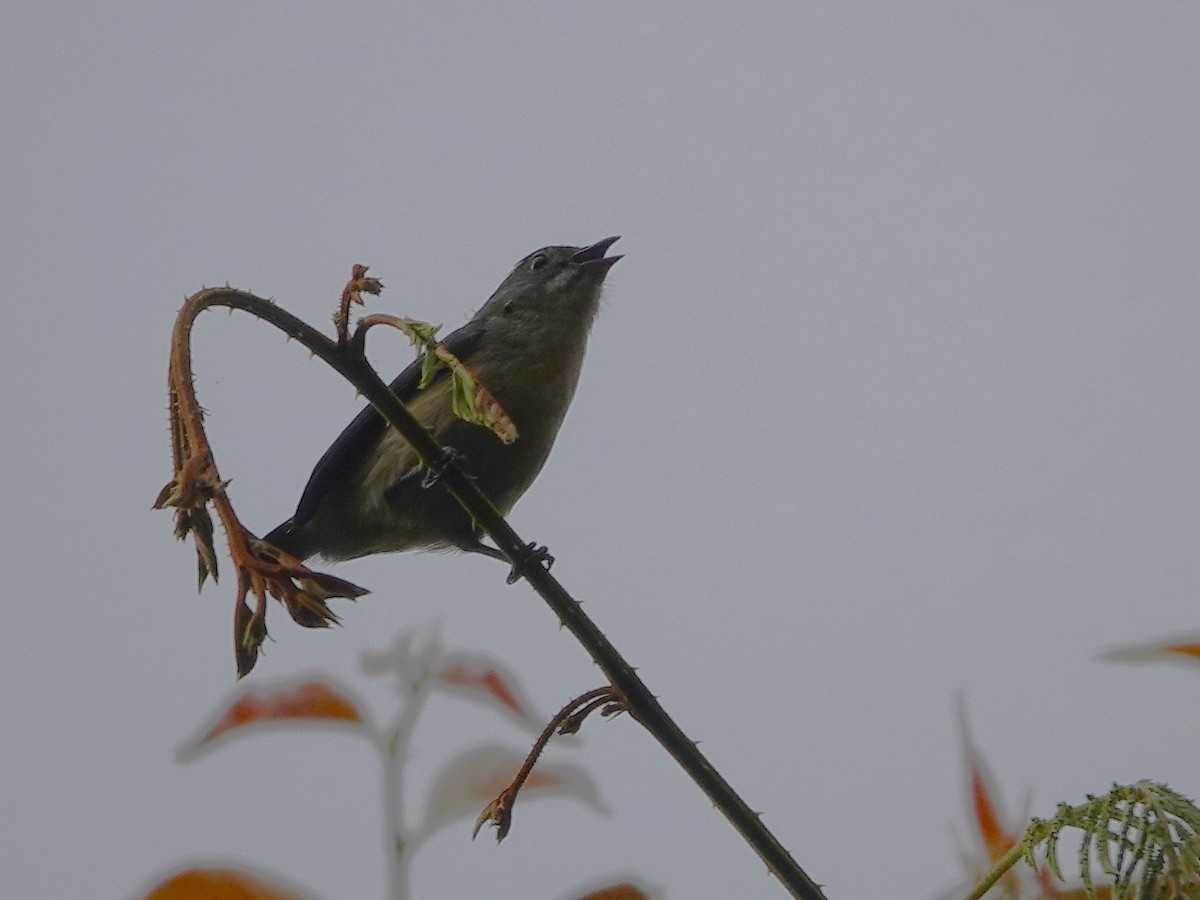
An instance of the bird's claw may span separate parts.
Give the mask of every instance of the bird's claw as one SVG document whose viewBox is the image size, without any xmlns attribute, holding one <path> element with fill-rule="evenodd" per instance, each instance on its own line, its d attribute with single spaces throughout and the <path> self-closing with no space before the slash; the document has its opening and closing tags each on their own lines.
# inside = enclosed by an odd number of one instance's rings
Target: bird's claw
<svg viewBox="0 0 1200 900">
<path fill-rule="evenodd" d="M 452 446 L 446 446 L 442 448 L 441 454 L 434 464 L 425 469 L 421 483 L 422 489 L 430 489 L 440 481 L 444 471 L 451 466 L 456 466 L 461 470 L 465 470 L 466 456 Z"/>
<path fill-rule="evenodd" d="M 506 579 L 506 583 L 510 585 L 515 583 L 523 577 L 531 566 L 544 564 L 547 571 L 552 568 L 555 558 L 549 551 L 546 545 L 538 545 L 534 542 L 530 542 L 527 546 L 530 555 L 522 563 L 513 565 L 509 574 Z"/>
</svg>

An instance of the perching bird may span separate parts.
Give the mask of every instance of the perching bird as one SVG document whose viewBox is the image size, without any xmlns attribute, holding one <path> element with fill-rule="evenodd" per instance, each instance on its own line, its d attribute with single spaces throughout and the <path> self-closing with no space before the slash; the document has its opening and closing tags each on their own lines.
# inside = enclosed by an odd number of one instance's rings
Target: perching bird
<svg viewBox="0 0 1200 900">
<path fill-rule="evenodd" d="M 622 257 L 604 255 L 618 237 L 607 238 L 585 248 L 558 246 L 542 248 L 521 260 L 473 319 L 444 339 L 445 346 L 468 366 L 517 426 L 518 438 L 507 446 L 488 429 L 457 418 L 451 410 L 450 379 L 444 369 L 426 389 L 418 390 L 419 363 L 410 364 L 389 386 L 440 445 L 456 451 L 466 470 L 502 514 L 507 514 L 540 472 L 550 452 L 576 388 L 590 328 L 598 309 L 601 288 L 610 267 Z M 369 406 L 352 421 L 317 463 L 293 516 L 266 535 L 265 540 L 301 560 L 316 555 L 335 560 L 410 549 L 460 549 L 502 558 L 498 551 L 482 543 L 472 520 L 440 483 L 423 487 L 424 473 L 418 457 L 405 440 Z"/>
</svg>

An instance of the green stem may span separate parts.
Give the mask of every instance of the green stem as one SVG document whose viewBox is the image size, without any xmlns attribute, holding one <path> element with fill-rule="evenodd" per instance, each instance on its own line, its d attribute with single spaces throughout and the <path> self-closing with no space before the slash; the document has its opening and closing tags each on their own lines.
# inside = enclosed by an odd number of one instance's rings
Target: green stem
<svg viewBox="0 0 1200 900">
<path fill-rule="evenodd" d="M 1025 842 L 1017 842 L 976 885 L 973 889 L 963 900 L 980 900 L 1023 856 L 1025 852 Z"/>
<path fill-rule="evenodd" d="M 404 706 L 391 725 L 376 736 L 376 741 L 383 765 L 383 805 L 388 865 L 388 896 L 394 900 L 408 900 L 411 884 L 410 874 L 413 857 L 419 843 L 405 826 L 403 818 L 403 786 L 402 775 L 416 721 L 430 692 L 427 677 L 413 686 Z"/>
</svg>

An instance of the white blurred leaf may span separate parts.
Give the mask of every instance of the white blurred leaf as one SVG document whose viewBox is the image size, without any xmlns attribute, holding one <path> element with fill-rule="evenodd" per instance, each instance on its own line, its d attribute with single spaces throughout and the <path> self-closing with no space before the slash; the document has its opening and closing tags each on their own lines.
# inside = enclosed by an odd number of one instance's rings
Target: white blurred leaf
<svg viewBox="0 0 1200 900">
<path fill-rule="evenodd" d="M 402 694 L 409 694 L 416 690 L 433 671 L 444 653 L 438 630 L 434 627 L 421 637 L 416 630 L 406 630 L 399 633 L 390 647 L 382 650 L 364 651 L 361 656 L 361 665 L 365 674 L 374 676 L 393 674 L 397 676 Z"/>
<path fill-rule="evenodd" d="M 436 775 L 426 807 L 422 829 L 427 835 L 457 820 L 477 817 L 480 811 L 511 783 L 524 762 L 525 754 L 499 745 L 489 744 L 468 750 L 451 759 Z M 517 807 L 522 807 L 525 801 L 538 798 L 559 797 L 578 800 L 601 814 L 609 814 L 610 810 L 601 800 L 595 783 L 580 766 L 549 762 L 543 759 L 538 762 L 519 793 Z"/>
</svg>

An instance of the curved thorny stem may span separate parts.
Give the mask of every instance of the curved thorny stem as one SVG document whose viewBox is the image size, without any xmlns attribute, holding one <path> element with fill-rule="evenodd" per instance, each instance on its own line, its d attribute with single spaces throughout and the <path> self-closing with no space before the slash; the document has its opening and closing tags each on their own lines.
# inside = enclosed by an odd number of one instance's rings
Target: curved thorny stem
<svg viewBox="0 0 1200 900">
<path fill-rule="evenodd" d="M 338 346 L 345 346 L 349 340 L 349 312 L 352 304 L 363 305 L 362 293 L 380 294 L 383 286 L 381 281 L 366 276 L 369 267 L 358 264 L 353 264 L 351 278 L 343 290 L 338 311 L 334 314 L 333 319 L 336 329 Z"/>
<path fill-rule="evenodd" d="M 342 580 L 308 570 L 300 562 L 252 536 L 238 521 L 218 474 L 191 383 L 190 330 L 198 312 L 214 305 L 244 310 L 286 332 L 344 376 L 409 443 L 427 468 L 462 506 L 514 568 L 548 604 L 566 628 L 574 634 L 610 682 L 613 699 L 642 724 L 693 779 L 794 897 L 821 900 L 825 896 L 754 812 L 664 710 L 650 690 L 561 584 L 539 562 L 538 549 L 520 538 L 461 466 L 454 464 L 372 368 L 362 352 L 366 329 L 377 323 L 401 326 L 422 348 L 423 366 L 447 366 L 456 382 L 455 405 L 505 439 L 508 418 L 467 369 L 430 336 L 415 335 L 410 321 L 374 316 L 350 337 L 346 320 L 350 304 L 364 292 L 377 293 L 383 286 L 357 266 L 343 295 L 337 324 L 338 340 L 328 338 L 268 300 L 230 288 L 206 289 L 188 299 L 179 315 L 173 335 L 170 371 L 172 433 L 174 441 L 175 478 L 161 493 L 154 506 L 177 508 L 176 533 L 181 539 L 191 533 L 197 542 L 201 580 L 217 573 L 207 503 L 214 504 L 225 528 L 233 562 L 239 574 L 235 634 L 239 675 L 250 671 L 265 635 L 265 596 L 269 593 L 283 601 L 299 624 L 319 627 L 337 621 L 324 602 L 333 597 L 360 597 L 364 590 Z M 586 704 L 571 711 L 577 716 L 594 710 Z M 258 600 L 254 611 L 245 602 L 251 593 Z"/>
<path fill-rule="evenodd" d="M 240 677 L 254 667 L 259 650 L 266 637 L 266 598 L 268 593 L 282 601 L 296 622 L 306 627 L 326 627 L 339 621 L 325 601 L 339 597 L 353 600 L 368 591 L 340 578 L 311 570 L 299 560 L 256 538 L 238 519 L 220 476 L 203 426 L 203 414 L 193 388 L 190 336 L 197 315 L 208 307 L 221 306 L 246 310 L 280 328 L 327 360 L 346 354 L 344 340 L 336 343 L 271 302 L 244 292 L 227 288 L 203 290 L 186 301 L 177 318 L 173 332 L 169 368 L 169 403 L 175 475 L 157 497 L 154 508 L 176 508 L 176 536 L 183 539 L 192 534 L 198 554 L 199 587 L 210 575 L 216 582 L 218 573 L 209 503 L 215 508 L 225 530 L 238 585 L 234 621 L 235 656 Z M 378 293 L 382 286 L 376 279 L 365 278 L 366 267 L 357 266 L 342 295 L 345 308 L 364 291 Z M 252 594 L 256 602 L 253 610 L 246 601 Z"/>
<path fill-rule="evenodd" d="M 539 736 L 514 779 L 481 813 L 476 822 L 473 837 L 477 835 L 481 827 L 489 821 L 497 827 L 496 837 L 498 842 L 502 841 L 510 830 L 513 806 L 520 790 L 532 772 L 539 757 L 554 734 L 572 734 L 577 732 L 589 714 L 602 707 L 601 715 L 607 717 L 626 710 L 616 691 L 611 686 L 607 686 L 589 691 L 572 700 L 553 717 Z"/>
</svg>

